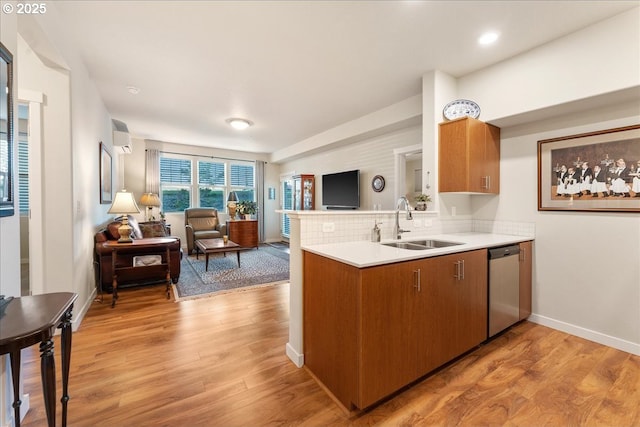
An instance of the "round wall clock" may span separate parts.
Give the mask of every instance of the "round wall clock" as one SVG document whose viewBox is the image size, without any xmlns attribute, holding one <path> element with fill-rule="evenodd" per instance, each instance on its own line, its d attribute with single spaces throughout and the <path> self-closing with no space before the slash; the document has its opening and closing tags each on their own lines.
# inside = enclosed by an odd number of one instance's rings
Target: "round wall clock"
<svg viewBox="0 0 640 427">
<path fill-rule="evenodd" d="M 446 119 L 451 120 L 463 117 L 471 117 L 475 119 L 479 118 L 480 112 L 480 108 L 478 104 L 472 101 L 464 99 L 459 99 L 448 103 L 443 110 L 443 114 Z"/>
<path fill-rule="evenodd" d="M 384 189 L 385 185 L 385 181 L 383 177 L 381 175 L 377 175 L 375 176 L 374 176 L 371 183 L 372 187 L 375 192 L 380 192 Z"/>
</svg>

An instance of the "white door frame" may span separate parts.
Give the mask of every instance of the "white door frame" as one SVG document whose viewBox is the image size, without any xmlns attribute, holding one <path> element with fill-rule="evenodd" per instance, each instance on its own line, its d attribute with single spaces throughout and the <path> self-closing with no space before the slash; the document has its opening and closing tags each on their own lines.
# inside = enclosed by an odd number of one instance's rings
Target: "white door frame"
<svg viewBox="0 0 640 427">
<path fill-rule="evenodd" d="M 18 88 L 18 97 L 19 103 L 29 104 L 28 142 L 29 164 L 29 278 L 31 295 L 44 294 L 44 249 L 43 234 L 42 171 L 42 106 L 44 97 L 43 93 Z"/>
</svg>

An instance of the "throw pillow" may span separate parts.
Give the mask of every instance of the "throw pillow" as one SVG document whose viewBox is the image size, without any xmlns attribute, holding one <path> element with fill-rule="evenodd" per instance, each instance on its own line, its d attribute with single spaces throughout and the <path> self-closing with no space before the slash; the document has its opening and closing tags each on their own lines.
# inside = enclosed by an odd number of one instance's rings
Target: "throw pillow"
<svg viewBox="0 0 640 427">
<path fill-rule="evenodd" d="M 107 232 L 109 240 L 118 240 L 120 237 L 118 230 L 121 225 L 121 222 L 117 221 L 115 221 L 108 224 L 107 228 Z"/>
<path fill-rule="evenodd" d="M 160 221 L 155 222 L 139 223 L 139 224 L 143 238 L 166 237 L 168 233 L 164 223 Z"/>
<path fill-rule="evenodd" d="M 218 223 L 218 219 L 214 217 L 207 217 L 205 218 L 193 218 L 189 219 L 189 223 L 194 231 L 198 231 L 213 230 L 215 229 Z"/>
</svg>

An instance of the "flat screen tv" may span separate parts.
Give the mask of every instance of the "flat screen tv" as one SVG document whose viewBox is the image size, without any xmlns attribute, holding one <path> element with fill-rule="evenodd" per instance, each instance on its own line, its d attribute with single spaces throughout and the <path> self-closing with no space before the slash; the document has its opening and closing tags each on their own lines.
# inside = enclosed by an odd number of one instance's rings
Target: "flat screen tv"
<svg viewBox="0 0 640 427">
<path fill-rule="evenodd" d="M 322 204 L 328 209 L 356 209 L 360 207 L 359 180 L 359 170 L 353 170 L 342 172 L 322 175 Z"/>
</svg>

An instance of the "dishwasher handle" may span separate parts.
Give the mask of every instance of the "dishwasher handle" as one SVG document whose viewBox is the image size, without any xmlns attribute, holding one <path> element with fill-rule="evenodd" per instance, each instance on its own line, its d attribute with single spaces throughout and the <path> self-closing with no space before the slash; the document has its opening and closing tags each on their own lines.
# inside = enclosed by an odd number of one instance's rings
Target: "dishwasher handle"
<svg viewBox="0 0 640 427">
<path fill-rule="evenodd" d="M 520 251 L 519 245 L 508 245 L 510 246 L 505 246 L 494 248 L 489 249 L 488 254 L 489 252 L 489 259 L 497 259 L 505 257 L 515 255 L 519 255 Z"/>
</svg>

